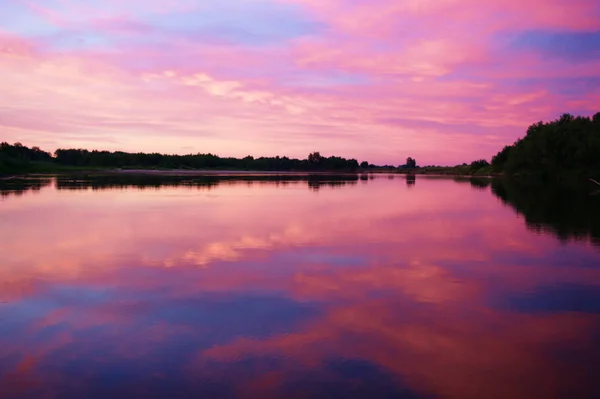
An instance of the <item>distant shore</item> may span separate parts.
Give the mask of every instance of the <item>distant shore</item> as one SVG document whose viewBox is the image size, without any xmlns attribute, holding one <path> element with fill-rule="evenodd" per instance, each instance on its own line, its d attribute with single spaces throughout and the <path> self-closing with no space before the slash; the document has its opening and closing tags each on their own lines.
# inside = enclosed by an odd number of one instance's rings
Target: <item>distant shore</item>
<svg viewBox="0 0 600 399">
<path fill-rule="evenodd" d="M 76 167 L 42 168 L 38 170 L 29 170 L 22 173 L 13 173 L 9 175 L 0 175 L 0 181 L 6 181 L 39 177 L 44 178 L 55 176 L 61 176 L 65 177 L 86 175 L 93 176 L 128 176 L 169 177 L 173 178 L 180 177 L 237 178 L 250 179 L 254 177 L 258 179 L 271 178 L 291 179 L 316 178 L 321 179 L 329 177 L 345 179 L 349 178 L 364 179 L 368 176 L 385 175 L 409 178 L 414 177 L 427 178 L 477 180 L 506 179 L 527 182 L 538 182 L 546 180 L 525 174 L 517 174 L 509 176 L 502 173 L 466 173 L 467 167 L 425 167 L 412 169 L 360 168 L 354 171 L 333 170 L 293 171 L 223 169 L 180 169 L 120 168 L 88 168 Z M 585 183 L 596 185 L 600 183 L 586 176 L 571 176 L 555 181 L 564 184 L 580 184 Z"/>
<path fill-rule="evenodd" d="M 99 173 L 105 172 L 119 174 L 137 174 L 167 176 L 259 176 L 291 176 L 338 175 L 354 175 L 377 174 L 391 174 L 403 176 L 415 175 L 433 177 L 444 177 L 483 178 L 489 178 L 500 177 L 497 175 L 488 174 L 484 175 L 476 175 L 452 173 L 437 173 L 429 171 L 415 171 L 409 172 L 397 169 L 393 170 L 371 170 L 343 171 L 259 171 L 237 170 L 189 170 L 185 169 L 163 170 L 133 169 L 117 169 L 113 170 L 103 171 Z"/>
<path fill-rule="evenodd" d="M 218 176 L 225 175 L 280 175 L 313 175 L 317 174 L 326 175 L 336 175 L 357 174 L 357 172 L 331 171 L 269 171 L 233 170 L 216 170 L 200 169 L 196 170 L 184 169 L 173 169 L 169 170 L 153 169 L 109 169 L 111 170 L 97 171 L 93 171 L 97 173 L 133 174 L 163 175 L 168 176 L 179 176 L 183 175 L 188 176 L 201 175 L 199 176 L 210 175 L 214 175 Z"/>
<path fill-rule="evenodd" d="M 433 170 L 425 168 L 418 168 L 409 170 L 405 169 L 388 169 L 380 168 L 358 169 L 353 171 L 335 170 L 291 171 L 261 170 L 238 170 L 216 169 L 149 169 L 139 168 L 133 169 L 111 168 L 102 169 L 100 168 L 76 168 L 62 167 L 57 169 L 49 168 L 45 168 L 41 170 L 30 170 L 5 176 L 0 176 L 0 179 L 5 180 L 24 176 L 41 175 L 68 174 L 135 174 L 173 176 L 199 176 L 212 175 L 216 176 L 227 175 L 244 175 L 248 176 L 255 175 L 291 175 L 295 176 L 314 175 L 353 175 L 376 174 L 417 175 L 459 177 L 496 177 L 490 174 L 480 175 L 474 175 L 457 170 L 453 167 L 443 168 L 438 167 Z"/>
</svg>

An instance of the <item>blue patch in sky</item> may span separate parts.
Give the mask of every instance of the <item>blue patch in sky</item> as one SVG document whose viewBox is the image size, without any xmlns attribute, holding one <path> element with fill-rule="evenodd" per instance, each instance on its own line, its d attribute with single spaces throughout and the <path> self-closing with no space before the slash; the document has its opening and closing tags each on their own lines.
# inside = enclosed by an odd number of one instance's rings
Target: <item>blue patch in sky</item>
<svg viewBox="0 0 600 399">
<path fill-rule="evenodd" d="M 203 4 L 195 11 L 164 14 L 149 13 L 141 9 L 133 14 L 135 19 L 131 23 L 145 29 L 132 35 L 106 28 L 94 28 L 93 21 L 105 19 L 111 12 L 96 16 L 74 14 L 55 1 L 44 2 L 44 8 L 65 19 L 69 26 L 65 28 L 55 25 L 50 18 L 31 8 L 19 3 L 9 3 L 3 6 L 0 15 L 0 25 L 4 29 L 20 36 L 39 39 L 46 41 L 52 51 L 81 50 L 140 43 L 167 45 L 175 39 L 181 39 L 195 41 L 222 41 L 243 45 L 273 45 L 298 37 L 316 34 L 326 28 L 324 24 L 311 18 L 303 13 L 300 7 L 290 4 L 272 3 L 266 0 L 246 1 L 224 0 L 218 2 Z M 96 7 L 107 12 L 106 6 L 91 2 Z"/>
<path fill-rule="evenodd" d="M 105 35 L 91 31 L 63 31 L 42 38 L 47 44 L 49 49 L 56 51 L 78 51 L 96 49 L 110 49 L 114 42 L 111 38 Z"/>
<path fill-rule="evenodd" d="M 0 8 L 0 27 L 5 30 L 15 34 L 27 37 L 31 37 L 56 33 L 59 29 L 46 19 L 34 13 L 22 3 L 12 2 L 3 2 Z"/>
<path fill-rule="evenodd" d="M 565 95 L 578 95 L 590 93 L 596 93 L 600 88 L 600 76 L 598 77 L 578 77 L 556 78 L 538 78 L 534 77 L 523 79 L 517 79 L 506 84 L 523 89 L 523 88 L 528 88 L 534 89 L 539 88 L 544 88 L 550 92 Z"/>
<path fill-rule="evenodd" d="M 205 8 L 194 12 L 165 15 L 154 15 L 146 18 L 143 22 L 166 33 L 198 40 L 209 39 L 217 39 L 245 45 L 261 45 L 274 44 L 301 36 L 316 34 L 324 28 L 323 24 L 302 15 L 301 10 L 295 6 L 275 3 L 265 1 L 239 2 L 229 0 L 211 4 L 207 4 Z"/>
<path fill-rule="evenodd" d="M 577 62 L 596 60 L 600 59 L 600 30 L 593 32 L 563 32 L 541 31 L 525 31 L 509 38 L 508 45 L 514 49 L 524 51 L 531 51 L 542 54 L 545 57 Z"/>
<path fill-rule="evenodd" d="M 353 74 L 341 72 L 322 73 L 318 74 L 310 72 L 299 74 L 285 82 L 280 82 L 284 85 L 289 84 L 302 87 L 326 87 L 344 85 L 363 85 L 369 83 L 369 79 L 366 75 Z"/>
<path fill-rule="evenodd" d="M 467 133 L 490 133 L 495 131 L 498 129 L 494 127 L 491 128 L 479 126 L 475 124 L 463 123 L 443 123 L 434 121 L 422 120 L 418 120 L 407 118 L 397 117 L 399 118 L 381 118 L 377 120 L 382 123 L 394 126 L 399 126 L 420 129 L 418 128 L 441 129 L 448 128 Z"/>
</svg>

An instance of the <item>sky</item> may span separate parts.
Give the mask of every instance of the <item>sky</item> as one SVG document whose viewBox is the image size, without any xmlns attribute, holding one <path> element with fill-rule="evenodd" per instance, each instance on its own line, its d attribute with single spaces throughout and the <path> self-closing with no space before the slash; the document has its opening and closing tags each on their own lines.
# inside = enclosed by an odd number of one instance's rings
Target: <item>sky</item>
<svg viewBox="0 0 600 399">
<path fill-rule="evenodd" d="M 451 165 L 491 156 L 523 135 L 530 123 L 555 119 L 565 112 L 590 116 L 600 110 L 600 2 L 593 0 L 347 0 L 0 0 L 0 141 L 17 142 L 53 151 L 59 147 L 173 153 L 215 153 L 222 156 L 286 156 L 304 158 L 313 151 L 380 164 L 403 164 L 410 155 L 421 165 Z"/>
</svg>

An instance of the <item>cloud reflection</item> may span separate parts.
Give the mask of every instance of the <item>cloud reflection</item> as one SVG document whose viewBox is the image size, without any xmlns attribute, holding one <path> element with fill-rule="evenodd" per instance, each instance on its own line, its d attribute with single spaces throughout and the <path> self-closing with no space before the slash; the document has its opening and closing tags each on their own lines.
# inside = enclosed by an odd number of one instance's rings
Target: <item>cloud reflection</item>
<svg viewBox="0 0 600 399">
<path fill-rule="evenodd" d="M 588 293 L 600 289 L 600 269 L 585 263 L 599 260 L 597 249 L 580 242 L 562 244 L 551 235 L 533 235 L 510 207 L 504 207 L 487 191 L 447 179 L 422 179 L 410 188 L 404 180 L 380 178 L 338 189 L 323 189 L 316 195 L 304 184 L 220 184 L 208 190 L 170 186 L 154 189 L 63 190 L 52 184 L 35 195 L 5 197 L 0 210 L 0 252 L 5 254 L 0 270 L 3 324 L 0 330 L 0 393 L 7 397 L 38 393 L 64 397 L 103 395 L 117 392 L 135 395 L 166 390 L 198 395 L 283 397 L 292 393 L 331 396 L 330 387 L 338 386 L 346 397 L 360 397 L 370 386 L 384 396 L 478 398 L 585 396 L 598 387 L 590 371 L 600 364 L 597 338 L 600 333 L 600 316 L 589 307 L 541 306 L 546 291 L 567 300 L 573 291 L 540 287 L 587 287 Z M 578 261 L 565 266 L 565 256 Z"/>
</svg>

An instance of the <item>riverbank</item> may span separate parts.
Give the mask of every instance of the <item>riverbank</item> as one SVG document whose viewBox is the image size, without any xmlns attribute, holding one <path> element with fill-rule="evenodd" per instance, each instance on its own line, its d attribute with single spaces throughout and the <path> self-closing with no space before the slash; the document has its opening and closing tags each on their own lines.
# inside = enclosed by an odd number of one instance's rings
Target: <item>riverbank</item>
<svg viewBox="0 0 600 399">
<path fill-rule="evenodd" d="M 106 175 L 141 175 L 164 176 L 283 176 L 303 176 L 326 175 L 387 175 L 391 174 L 403 176 L 419 175 L 423 176 L 458 177 L 470 178 L 468 177 L 487 178 L 496 177 L 491 174 L 476 174 L 458 173 L 451 170 L 424 170 L 372 169 L 361 169 L 353 171 L 344 171 L 334 170 L 326 171 L 322 170 L 316 171 L 276 171 L 254 170 L 196 169 L 102 169 L 76 168 L 62 167 L 60 168 L 45 168 L 42 170 L 30 170 L 19 173 L 12 173 L 8 175 L 0 176 L 0 180 L 6 180 L 21 177 L 58 174 L 83 174 Z"/>
<path fill-rule="evenodd" d="M 318 175 L 329 176 L 343 176 L 387 175 L 441 177 L 458 178 L 508 178 L 526 181 L 533 181 L 582 182 L 594 179 L 598 180 L 597 176 L 575 171 L 566 171 L 552 178 L 530 173 L 518 173 L 509 176 L 505 174 L 494 172 L 491 168 L 487 167 L 474 170 L 468 165 L 464 165 L 452 167 L 426 167 L 410 169 L 394 168 L 359 168 L 355 170 L 255 170 L 233 169 L 191 169 L 121 168 L 100 168 L 78 167 L 40 163 L 32 163 L 25 170 L 19 171 L 11 170 L 9 174 L 0 172 L 0 180 L 12 179 L 21 177 L 60 174 L 62 175 L 77 174 L 110 175 L 180 176 L 244 176 L 248 177 L 257 176 L 314 176 Z"/>
</svg>

